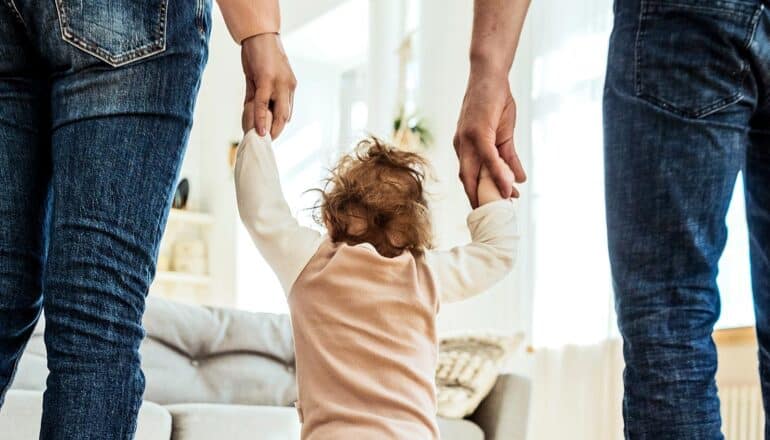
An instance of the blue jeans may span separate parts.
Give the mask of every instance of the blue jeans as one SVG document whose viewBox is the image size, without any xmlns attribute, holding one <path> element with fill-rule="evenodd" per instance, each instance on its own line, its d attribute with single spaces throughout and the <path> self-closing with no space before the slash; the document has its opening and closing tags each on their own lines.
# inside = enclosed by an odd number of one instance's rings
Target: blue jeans
<svg viewBox="0 0 770 440">
<path fill-rule="evenodd" d="M 144 388 L 138 349 L 143 336 L 141 322 L 146 294 L 154 275 L 158 248 L 192 122 L 193 108 L 206 58 L 211 6 L 207 0 L 148 0 L 144 1 L 60 0 L 55 1 L 5 0 L 0 2 L 0 404 L 10 384 L 20 356 L 42 310 L 46 317 L 45 339 L 50 370 L 43 405 L 41 439 L 132 439 Z"/>
<path fill-rule="evenodd" d="M 727 240 L 725 217 L 738 172 L 744 172 L 760 362 L 760 371 L 765 407 L 770 409 L 770 13 L 767 0 L 616 0 L 614 29 L 611 38 L 604 102 L 606 197 L 609 246 L 619 325 L 624 341 L 625 393 L 623 408 L 626 438 L 658 440 L 723 439 L 715 378 L 717 355 L 711 335 L 721 307 L 716 281 L 718 261 Z"/>
</svg>

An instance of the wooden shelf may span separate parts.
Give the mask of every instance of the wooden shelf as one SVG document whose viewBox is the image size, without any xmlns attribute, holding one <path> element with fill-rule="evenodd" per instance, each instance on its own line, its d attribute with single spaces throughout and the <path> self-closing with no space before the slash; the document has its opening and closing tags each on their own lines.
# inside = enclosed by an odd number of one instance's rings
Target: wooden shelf
<svg viewBox="0 0 770 440">
<path fill-rule="evenodd" d="M 169 222 L 192 224 L 203 226 L 208 226 L 213 224 L 214 222 L 213 216 L 205 213 L 176 209 L 171 209 L 169 216 Z"/>
<path fill-rule="evenodd" d="M 205 286 L 211 285 L 211 277 L 207 275 L 187 274 L 187 273 L 168 271 L 158 271 L 156 275 L 155 282 L 182 284 Z"/>
</svg>

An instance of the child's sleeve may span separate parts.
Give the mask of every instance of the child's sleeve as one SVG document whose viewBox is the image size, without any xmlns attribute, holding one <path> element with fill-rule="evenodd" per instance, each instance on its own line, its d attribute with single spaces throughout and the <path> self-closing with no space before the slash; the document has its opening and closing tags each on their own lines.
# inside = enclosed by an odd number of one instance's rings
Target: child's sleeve
<svg viewBox="0 0 770 440">
<path fill-rule="evenodd" d="M 498 200 L 484 205 L 476 209 L 469 214 L 467 222 L 471 234 L 472 242 L 446 251 L 430 251 L 425 254 L 427 264 L 434 273 L 442 302 L 450 302 L 459 301 L 476 295 L 489 289 L 507 275 L 513 268 L 518 248 L 519 241 L 515 208 L 512 200 Z"/>
<path fill-rule="evenodd" d="M 301 226 L 293 216 L 282 192 L 276 163 L 269 136 L 261 137 L 252 129 L 245 136 L 238 148 L 235 169 L 235 179 L 238 208 L 240 217 L 258 249 L 278 277 L 287 296 L 300 273 L 317 250 L 322 240 L 320 233 L 310 228 Z"/>
</svg>

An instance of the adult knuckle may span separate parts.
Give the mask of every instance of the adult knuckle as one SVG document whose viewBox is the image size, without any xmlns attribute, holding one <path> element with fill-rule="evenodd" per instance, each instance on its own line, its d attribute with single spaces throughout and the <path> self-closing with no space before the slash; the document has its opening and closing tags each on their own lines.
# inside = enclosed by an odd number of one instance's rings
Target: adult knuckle
<svg viewBox="0 0 770 440">
<path fill-rule="evenodd" d="M 466 141 L 471 143 L 475 143 L 481 140 L 484 136 L 483 131 L 475 127 L 468 127 L 470 128 L 465 128 L 461 131 L 460 136 L 463 141 Z"/>
<path fill-rule="evenodd" d="M 275 78 L 272 76 L 262 76 L 256 81 L 256 85 L 257 89 L 267 89 L 272 88 L 273 84 L 274 84 Z"/>
</svg>

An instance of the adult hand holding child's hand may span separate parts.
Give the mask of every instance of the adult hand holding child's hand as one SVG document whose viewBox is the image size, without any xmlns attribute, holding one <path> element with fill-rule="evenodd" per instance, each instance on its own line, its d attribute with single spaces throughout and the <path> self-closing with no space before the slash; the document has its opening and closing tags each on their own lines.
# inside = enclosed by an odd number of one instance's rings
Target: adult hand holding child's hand
<svg viewBox="0 0 770 440">
<path fill-rule="evenodd" d="M 526 175 L 514 147 L 513 136 L 516 113 L 516 107 L 510 91 L 507 75 L 494 75 L 481 72 L 476 74 L 472 72 L 462 107 L 454 140 L 454 144 L 460 163 L 460 178 L 473 208 L 477 208 L 480 203 L 478 197 L 481 169 L 485 166 L 491 178 L 504 198 L 520 196 L 513 186 L 514 182 L 521 183 L 526 180 Z"/>
<path fill-rule="evenodd" d="M 281 43 L 279 35 L 274 33 L 265 33 L 248 38 L 242 42 L 242 63 L 246 81 L 246 90 L 242 120 L 244 133 L 254 127 L 261 137 L 269 133 L 273 139 L 278 137 L 291 116 L 295 89 L 297 82 Z"/>
<path fill-rule="evenodd" d="M 486 166 L 503 197 L 518 197 L 518 192 L 513 186 L 514 182 L 523 183 L 527 178 L 514 146 L 513 137 L 516 115 L 516 106 L 511 91 L 508 76 L 513 61 L 530 0 L 475 0 L 473 27 L 470 51 L 470 74 L 454 140 L 454 144 L 460 163 L 460 177 L 472 206 L 476 208 L 479 204 L 477 191 L 482 164 Z"/>
</svg>

